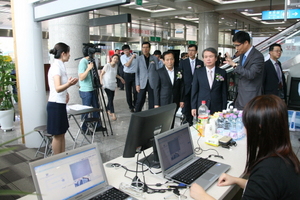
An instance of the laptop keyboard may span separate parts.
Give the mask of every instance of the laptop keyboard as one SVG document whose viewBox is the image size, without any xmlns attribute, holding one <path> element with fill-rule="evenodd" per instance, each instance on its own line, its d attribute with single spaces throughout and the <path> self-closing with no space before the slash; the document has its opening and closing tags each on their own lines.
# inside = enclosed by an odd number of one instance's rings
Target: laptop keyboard
<svg viewBox="0 0 300 200">
<path fill-rule="evenodd" d="M 125 199 L 129 197 L 129 195 L 120 190 L 113 187 L 114 188 L 112 188 L 97 196 L 91 199 L 94 200 L 114 200 L 119 199 L 117 200 Z"/>
<path fill-rule="evenodd" d="M 199 177 L 203 174 L 214 165 L 217 163 L 213 161 L 207 159 L 199 158 L 199 159 L 192 163 L 191 165 L 184 169 L 183 170 L 172 177 L 173 179 L 177 180 L 182 183 L 189 185 Z"/>
</svg>

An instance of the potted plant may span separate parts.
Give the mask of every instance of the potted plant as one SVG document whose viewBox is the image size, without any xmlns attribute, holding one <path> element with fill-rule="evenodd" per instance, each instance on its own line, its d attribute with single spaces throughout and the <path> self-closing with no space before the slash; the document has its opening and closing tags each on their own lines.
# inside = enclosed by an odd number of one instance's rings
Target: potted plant
<svg viewBox="0 0 300 200">
<path fill-rule="evenodd" d="M 15 96 L 12 91 L 12 86 L 16 83 L 12 80 L 15 80 L 15 75 L 11 75 L 12 71 L 16 68 L 10 56 L 5 56 L 1 54 L 0 55 L 0 123 L 1 129 L 6 130 L 11 130 L 13 127 L 14 113 L 13 98 L 16 98 L 16 94 Z"/>
</svg>

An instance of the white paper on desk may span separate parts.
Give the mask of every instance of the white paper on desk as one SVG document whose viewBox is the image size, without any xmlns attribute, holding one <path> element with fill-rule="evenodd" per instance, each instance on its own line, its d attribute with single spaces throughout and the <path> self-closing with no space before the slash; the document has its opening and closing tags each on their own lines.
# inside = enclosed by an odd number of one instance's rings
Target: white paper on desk
<svg viewBox="0 0 300 200">
<path fill-rule="evenodd" d="M 92 108 L 94 107 L 79 104 L 75 104 L 73 105 L 68 105 L 67 107 L 67 111 L 68 109 L 78 111 L 85 109 Z"/>
</svg>

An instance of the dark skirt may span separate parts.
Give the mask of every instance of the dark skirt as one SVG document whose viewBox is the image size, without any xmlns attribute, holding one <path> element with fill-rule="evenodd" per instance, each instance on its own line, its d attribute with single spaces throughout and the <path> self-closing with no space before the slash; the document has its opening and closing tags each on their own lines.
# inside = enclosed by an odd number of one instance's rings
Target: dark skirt
<svg viewBox="0 0 300 200">
<path fill-rule="evenodd" d="M 48 102 L 47 107 L 47 131 L 49 134 L 56 135 L 65 134 L 69 127 L 69 125 L 66 108 L 66 104 L 52 102 Z"/>
</svg>

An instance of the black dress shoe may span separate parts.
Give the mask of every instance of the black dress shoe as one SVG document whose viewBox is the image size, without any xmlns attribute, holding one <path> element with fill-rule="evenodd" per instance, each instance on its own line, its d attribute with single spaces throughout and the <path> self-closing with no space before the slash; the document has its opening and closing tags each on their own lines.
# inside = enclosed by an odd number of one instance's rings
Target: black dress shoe
<svg viewBox="0 0 300 200">
<path fill-rule="evenodd" d="M 102 131 L 106 131 L 107 129 L 106 128 L 101 126 L 102 127 L 97 127 L 96 130 L 96 132 Z"/>
<path fill-rule="evenodd" d="M 133 107 L 132 109 L 131 107 L 130 112 L 134 113 L 135 111 Z"/>
</svg>

